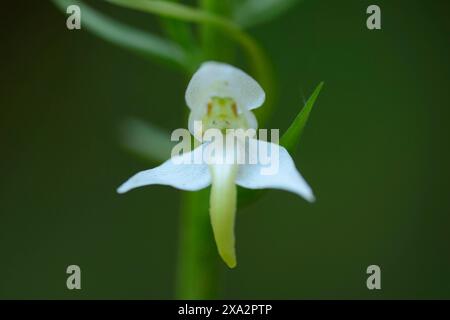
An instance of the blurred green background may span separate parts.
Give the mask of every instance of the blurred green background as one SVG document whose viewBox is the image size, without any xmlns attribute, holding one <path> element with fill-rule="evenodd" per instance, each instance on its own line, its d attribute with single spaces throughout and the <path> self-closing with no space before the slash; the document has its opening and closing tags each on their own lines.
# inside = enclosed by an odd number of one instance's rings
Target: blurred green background
<svg viewBox="0 0 450 320">
<path fill-rule="evenodd" d="M 238 267 L 231 271 L 217 258 L 220 268 L 220 298 L 264 298 L 287 299 L 327 298 L 450 298 L 449 102 L 449 1 L 375 1 L 382 9 L 382 31 L 371 31 L 366 28 L 366 9 L 373 1 L 305 0 L 279 18 L 249 30 L 267 51 L 274 66 L 278 85 L 278 107 L 270 120 L 270 127 L 285 130 L 316 85 L 323 80 L 325 85 L 313 111 L 295 158 L 297 165 L 314 190 L 318 201 L 312 205 L 292 194 L 273 190 L 251 206 L 238 211 L 236 232 Z M 65 16 L 47 1 L 10 1 L 3 4 L 2 28 L 0 116 L 1 166 L 0 193 L 0 298 L 83 299 L 99 298 L 150 299 L 171 299 L 174 293 L 181 192 L 164 186 L 143 188 L 121 196 L 115 194 L 115 188 L 133 173 L 158 164 L 140 160 L 120 147 L 119 129 L 125 118 L 134 117 L 157 124 L 168 131 L 186 126 L 184 92 L 188 80 L 177 73 L 105 42 L 85 31 L 68 31 L 65 26 Z M 160 27 L 153 16 L 107 6 L 114 16 L 155 31 Z M 372 264 L 380 265 L 382 272 L 382 291 L 369 291 L 366 287 L 366 267 Z M 66 289 L 66 266 L 76 264 L 82 268 L 82 291 Z"/>
</svg>

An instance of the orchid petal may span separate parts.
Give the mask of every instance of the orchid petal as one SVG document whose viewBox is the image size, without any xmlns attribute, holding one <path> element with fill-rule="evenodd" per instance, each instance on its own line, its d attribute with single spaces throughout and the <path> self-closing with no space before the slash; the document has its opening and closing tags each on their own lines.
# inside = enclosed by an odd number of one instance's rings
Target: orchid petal
<svg viewBox="0 0 450 320">
<path fill-rule="evenodd" d="M 200 141 L 202 140 L 203 130 L 202 126 L 198 127 L 198 125 L 196 128 L 195 124 L 196 122 L 202 124 L 202 119 L 205 114 L 206 113 L 202 111 L 204 110 L 197 109 L 193 109 L 189 114 L 188 121 L 188 129 L 193 136 L 198 140 Z"/>
<path fill-rule="evenodd" d="M 261 164 L 261 160 L 256 164 L 247 163 L 240 166 L 236 179 L 236 184 L 243 187 L 251 189 L 258 189 L 269 188 L 285 190 L 298 194 L 307 200 L 311 202 L 316 200 L 310 187 L 296 168 L 293 160 L 285 148 L 276 144 L 260 140 L 250 139 L 250 150 L 255 150 L 255 146 L 259 150 L 266 150 L 269 163 L 278 164 L 276 168 L 270 168 Z M 264 170 L 269 174 L 263 174 Z"/>
<path fill-rule="evenodd" d="M 259 84 L 251 77 L 241 70 L 230 65 L 217 62 L 205 62 L 193 76 L 187 88 L 185 96 L 186 102 L 188 106 L 191 110 L 201 110 L 206 113 L 206 107 L 210 99 L 215 96 L 225 98 L 230 98 L 234 99 L 240 112 L 257 108 L 261 106 L 265 99 L 265 93 Z"/>
<path fill-rule="evenodd" d="M 253 112 L 249 111 L 247 111 L 243 113 L 244 118 L 245 117 L 248 127 L 248 128 L 255 129 L 255 130 L 258 129 L 258 122 Z"/>
<path fill-rule="evenodd" d="M 208 167 L 205 163 L 196 163 L 193 159 L 201 159 L 203 152 L 203 144 L 192 151 L 178 156 L 175 156 L 165 162 L 161 165 L 155 168 L 137 173 L 120 186 L 117 190 L 118 193 L 124 193 L 132 189 L 143 186 L 156 184 L 163 185 L 168 185 L 181 190 L 196 191 L 204 188 L 210 185 L 211 181 L 210 175 Z"/>
</svg>

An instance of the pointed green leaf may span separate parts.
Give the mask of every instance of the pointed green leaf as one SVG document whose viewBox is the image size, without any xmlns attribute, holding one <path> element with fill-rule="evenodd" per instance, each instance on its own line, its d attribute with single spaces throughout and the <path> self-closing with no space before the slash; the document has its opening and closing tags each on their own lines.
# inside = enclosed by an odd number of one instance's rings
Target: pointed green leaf
<svg viewBox="0 0 450 320">
<path fill-rule="evenodd" d="M 310 113 L 319 94 L 322 88 L 324 83 L 322 81 L 315 89 L 314 91 L 307 101 L 305 105 L 296 117 L 286 132 L 285 132 L 280 141 L 280 144 L 290 151 L 293 151 L 298 144 L 299 141 L 309 117 Z"/>
<path fill-rule="evenodd" d="M 311 111 L 320 92 L 322 88 L 324 83 L 322 81 L 315 89 L 314 91 L 291 125 L 282 137 L 279 143 L 291 152 L 293 151 L 299 142 L 302 133 L 309 117 Z M 253 190 L 242 188 L 238 188 L 238 206 L 241 207 L 245 206 L 254 202 L 262 196 L 267 190 Z"/>
<path fill-rule="evenodd" d="M 129 26 L 119 22 L 101 13 L 79 0 L 52 0 L 57 7 L 61 9 L 65 14 L 68 5 L 78 5 L 81 9 L 81 14 L 82 28 L 85 28 L 96 35 L 112 43 L 150 57 L 158 59 L 186 70 L 191 70 L 192 68 L 189 64 L 189 59 L 185 52 L 177 45 L 150 33 Z"/>
</svg>

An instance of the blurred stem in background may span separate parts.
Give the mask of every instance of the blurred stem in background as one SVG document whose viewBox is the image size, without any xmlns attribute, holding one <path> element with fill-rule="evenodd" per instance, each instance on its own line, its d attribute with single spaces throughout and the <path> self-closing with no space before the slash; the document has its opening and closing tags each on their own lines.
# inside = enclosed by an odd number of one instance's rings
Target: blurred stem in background
<svg viewBox="0 0 450 320">
<path fill-rule="evenodd" d="M 162 24 L 168 36 L 188 51 L 193 50 L 198 53 L 197 41 L 194 36 L 193 31 L 190 26 L 185 23 L 173 18 L 161 18 Z M 180 2 L 180 0 L 165 0 L 171 2 Z"/>
<path fill-rule="evenodd" d="M 203 50 L 205 60 L 215 60 L 232 63 L 235 57 L 235 45 L 220 28 L 213 26 L 203 25 L 200 30 Z M 214 0 L 199 0 L 200 7 L 205 11 L 228 19 L 231 15 L 232 12 L 230 0 L 222 0 L 218 1 Z"/>
<path fill-rule="evenodd" d="M 267 120 L 273 104 L 274 88 L 272 69 L 266 55 L 253 38 L 243 31 L 241 27 L 232 21 L 225 18 L 221 15 L 212 12 L 191 7 L 173 2 L 152 0 L 104 0 L 104 1 L 128 8 L 146 12 L 168 18 L 175 18 L 182 21 L 199 23 L 202 29 L 208 28 L 212 30 L 216 29 L 227 35 L 229 39 L 238 42 L 244 50 L 248 61 L 252 68 L 253 74 L 263 87 L 267 94 L 264 110 L 257 113 L 260 123 Z M 215 44 L 220 48 L 213 51 L 218 50 L 222 47 L 220 40 L 209 38 L 207 48 Z M 226 8 L 226 6 L 212 5 L 210 0 L 207 2 L 207 7 L 216 10 Z M 190 64 L 185 68 L 192 73 L 199 66 Z M 210 33 L 215 31 L 200 32 L 210 38 Z M 206 56 L 213 58 L 208 52 Z M 215 0 L 219 2 L 225 0 Z"/>
<path fill-rule="evenodd" d="M 179 248 L 177 268 L 176 287 L 176 299 L 212 299 L 217 298 L 218 288 L 218 278 L 219 272 L 218 265 L 219 259 L 213 235 L 209 214 L 209 196 L 210 188 L 195 192 L 185 192 L 182 194 L 179 239 Z"/>
<path fill-rule="evenodd" d="M 184 192 L 181 204 L 181 220 L 179 236 L 179 248 L 176 293 L 176 299 L 213 299 L 217 297 L 218 289 L 218 256 L 212 230 L 209 212 L 209 202 L 210 186 L 206 189 L 196 192 Z M 234 48 L 232 42 L 227 39 L 222 31 L 215 26 L 205 24 L 200 27 L 201 42 L 204 60 L 214 60 L 232 63 Z M 199 0 L 199 5 L 205 12 L 228 18 L 231 12 L 229 0 Z"/>
</svg>

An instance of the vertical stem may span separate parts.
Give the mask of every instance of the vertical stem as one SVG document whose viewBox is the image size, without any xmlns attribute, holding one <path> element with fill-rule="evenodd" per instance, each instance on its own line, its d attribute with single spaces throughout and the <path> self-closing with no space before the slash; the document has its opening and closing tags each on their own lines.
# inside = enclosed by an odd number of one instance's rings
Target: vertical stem
<svg viewBox="0 0 450 320">
<path fill-rule="evenodd" d="M 228 29 L 228 33 L 234 33 L 234 37 L 239 38 L 240 43 L 245 49 L 253 69 L 254 75 L 266 91 L 267 96 L 264 108 L 256 109 L 255 113 L 259 120 L 260 124 L 264 124 L 268 119 L 272 110 L 275 98 L 275 89 L 272 77 L 273 77 L 271 67 L 264 53 L 253 39 L 246 34 L 232 28 L 232 30 Z M 236 57 L 235 45 L 230 36 L 224 33 L 224 29 L 212 24 L 202 24 L 200 32 L 202 43 L 203 55 L 206 60 L 216 60 L 226 62 L 233 64 Z M 232 0 L 198 0 L 200 5 L 203 10 L 218 16 L 225 18 L 230 18 L 232 13 Z"/>
<path fill-rule="evenodd" d="M 196 192 L 184 192 L 181 210 L 181 218 L 179 246 L 179 255 L 177 276 L 176 299 L 213 299 L 217 296 L 218 256 L 213 236 L 209 214 L 209 188 Z"/>
<path fill-rule="evenodd" d="M 233 42 L 224 33 L 219 27 L 208 24 L 203 24 L 201 28 L 200 32 L 205 60 L 217 60 L 230 63 L 234 58 L 235 52 Z M 231 0 L 199 0 L 200 7 L 205 11 L 227 18 L 231 15 Z"/>
<path fill-rule="evenodd" d="M 190 27 L 186 22 L 175 20 L 177 19 L 161 17 L 162 22 L 163 26 L 166 30 L 166 31 L 169 36 L 183 47 L 187 49 L 195 49 L 195 41 L 194 36 Z M 179 0 L 165 0 L 172 2 L 179 2 Z"/>
<path fill-rule="evenodd" d="M 161 23 L 166 32 L 168 36 L 176 42 L 185 49 L 187 50 L 188 56 L 191 64 L 197 66 L 199 63 L 201 58 L 200 55 L 201 53 L 197 43 L 197 39 L 195 37 L 190 25 L 183 21 L 179 21 L 173 18 L 161 17 Z M 166 1 L 178 3 L 181 0 L 166 0 Z"/>
<path fill-rule="evenodd" d="M 177 274 L 176 299 L 213 299 L 217 297 L 218 277 L 218 267 L 219 257 L 214 239 L 209 212 L 209 200 L 210 188 L 195 192 L 184 192 L 181 207 L 181 215 L 178 264 Z M 219 60 L 231 63 L 234 58 L 234 45 L 228 38 L 224 36 L 222 31 L 212 25 L 206 24 L 201 27 L 200 31 L 202 42 L 202 48 L 204 60 Z M 231 12 L 231 0 L 199 0 L 199 4 L 205 10 L 223 16 L 229 16 Z"/>
</svg>

